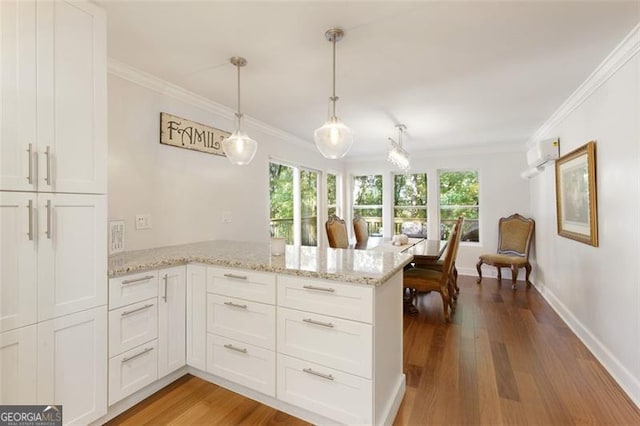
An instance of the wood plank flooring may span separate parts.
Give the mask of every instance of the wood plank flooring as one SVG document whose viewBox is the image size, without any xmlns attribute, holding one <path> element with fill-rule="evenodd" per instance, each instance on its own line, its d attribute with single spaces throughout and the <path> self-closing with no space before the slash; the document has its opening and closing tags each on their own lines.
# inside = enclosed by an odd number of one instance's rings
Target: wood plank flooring
<svg viewBox="0 0 640 426">
<path fill-rule="evenodd" d="M 404 370 L 407 377 L 407 390 L 394 425 L 442 425 L 465 424 L 500 425 L 560 425 L 591 424 L 640 425 L 640 412 L 592 355 L 549 306 L 534 288 L 527 290 L 521 281 L 517 290 L 512 292 L 509 279 L 499 285 L 495 279 L 485 278 L 481 286 L 475 285 L 475 278 L 461 276 L 458 308 L 450 325 L 443 323 L 441 297 L 435 293 L 420 295 L 418 299 L 419 316 L 404 316 Z M 300 420 L 192 376 L 185 376 L 111 421 L 113 425 L 211 424 L 232 425 L 307 424 Z"/>
</svg>

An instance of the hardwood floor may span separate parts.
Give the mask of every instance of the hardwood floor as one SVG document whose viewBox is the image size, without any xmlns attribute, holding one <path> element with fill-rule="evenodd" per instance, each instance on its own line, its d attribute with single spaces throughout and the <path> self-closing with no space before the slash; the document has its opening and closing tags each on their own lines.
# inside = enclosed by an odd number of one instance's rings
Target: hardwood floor
<svg viewBox="0 0 640 426">
<path fill-rule="evenodd" d="M 407 390 L 394 425 L 460 424 L 511 425 L 557 425 L 592 424 L 640 425 L 640 412 L 586 348 L 554 312 L 534 288 L 527 290 L 522 282 L 518 283 L 518 291 L 512 292 L 509 279 L 499 285 L 495 279 L 485 278 L 481 286 L 475 285 L 475 277 L 460 276 L 459 282 L 461 289 L 457 310 L 450 325 L 443 323 L 441 299 L 437 293 L 418 296 L 419 316 L 404 316 L 404 368 L 407 379 Z M 191 376 L 185 376 L 110 422 L 114 425 L 169 424 L 306 424 L 298 419 Z"/>
</svg>

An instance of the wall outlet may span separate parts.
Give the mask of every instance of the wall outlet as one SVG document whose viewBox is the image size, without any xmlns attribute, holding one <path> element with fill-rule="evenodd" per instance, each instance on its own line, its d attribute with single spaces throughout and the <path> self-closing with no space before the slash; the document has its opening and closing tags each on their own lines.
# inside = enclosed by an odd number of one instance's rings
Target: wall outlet
<svg viewBox="0 0 640 426">
<path fill-rule="evenodd" d="M 125 226 L 125 220 L 115 220 L 113 221 L 109 221 L 109 254 L 113 254 L 121 252 L 124 250 Z"/>
<path fill-rule="evenodd" d="M 138 214 L 135 218 L 135 226 L 137 230 L 147 229 L 151 229 L 152 228 L 151 221 L 151 215 L 149 214 Z"/>
<path fill-rule="evenodd" d="M 232 222 L 232 212 L 228 211 L 224 211 L 223 213 L 222 211 L 222 223 L 227 224 L 233 223 Z"/>
</svg>

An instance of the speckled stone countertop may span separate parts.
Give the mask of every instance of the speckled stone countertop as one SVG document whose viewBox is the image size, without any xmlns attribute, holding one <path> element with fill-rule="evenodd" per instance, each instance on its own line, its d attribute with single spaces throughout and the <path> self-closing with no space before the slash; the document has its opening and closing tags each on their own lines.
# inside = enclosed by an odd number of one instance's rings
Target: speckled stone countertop
<svg viewBox="0 0 640 426">
<path fill-rule="evenodd" d="M 336 249 L 321 247 L 287 246 L 285 255 L 271 256 L 269 243 L 227 241 L 219 240 L 125 252 L 109 257 L 108 273 L 110 277 L 189 263 L 199 263 L 220 266 L 261 271 L 371 285 L 381 285 L 412 260 L 413 255 L 372 250 Z"/>
</svg>

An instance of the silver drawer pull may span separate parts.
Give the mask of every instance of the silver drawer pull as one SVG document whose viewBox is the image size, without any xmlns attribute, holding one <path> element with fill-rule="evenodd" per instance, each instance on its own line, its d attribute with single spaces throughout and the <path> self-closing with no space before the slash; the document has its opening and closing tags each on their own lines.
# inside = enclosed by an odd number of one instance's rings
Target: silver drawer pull
<svg viewBox="0 0 640 426">
<path fill-rule="evenodd" d="M 154 306 L 153 304 L 148 304 L 144 306 L 130 311 L 126 311 L 122 312 L 121 316 L 123 317 L 138 312 L 142 311 Z"/>
<path fill-rule="evenodd" d="M 249 278 L 246 276 L 232 274 L 228 273 L 230 274 L 224 274 L 224 277 L 230 278 L 237 279 L 247 280 Z"/>
<path fill-rule="evenodd" d="M 303 371 L 306 373 L 321 377 L 330 380 L 335 380 L 333 376 L 330 374 L 325 374 L 318 372 L 315 371 L 310 368 L 305 368 L 301 371 Z"/>
<path fill-rule="evenodd" d="M 51 173 L 51 150 L 50 146 L 47 146 L 45 151 L 46 161 L 46 172 L 45 181 L 47 185 L 51 185 L 52 184 Z"/>
<path fill-rule="evenodd" d="M 331 293 L 335 292 L 335 289 L 331 288 L 319 287 L 311 285 L 304 285 L 303 288 L 305 289 L 322 291 L 327 292 L 331 292 Z"/>
<path fill-rule="evenodd" d="M 332 328 L 334 327 L 334 324 L 324 322 L 316 321 L 310 318 L 307 318 L 303 319 L 304 322 L 316 325 Z"/>
<path fill-rule="evenodd" d="M 123 280 L 121 284 L 122 285 L 126 285 L 135 283 L 143 281 L 147 281 L 153 278 L 155 276 L 150 275 L 139 278 L 126 280 Z"/>
<path fill-rule="evenodd" d="M 27 150 L 28 154 L 28 175 L 27 179 L 29 184 L 33 184 L 33 159 L 32 161 L 33 153 L 33 144 L 30 143 Z"/>
<path fill-rule="evenodd" d="M 52 209 L 53 209 L 51 200 L 47 200 L 46 206 L 47 216 L 47 222 L 46 235 L 48 239 L 52 239 Z"/>
<path fill-rule="evenodd" d="M 31 200 L 28 200 L 28 207 L 27 205 L 29 217 L 28 220 L 28 239 L 33 241 L 34 237 L 34 230 L 33 209 L 33 200 L 29 199 Z"/>
<path fill-rule="evenodd" d="M 233 302 L 224 302 L 225 305 L 234 307 L 238 308 L 247 309 L 247 305 L 246 304 L 244 305 L 237 304 Z"/>
<path fill-rule="evenodd" d="M 133 355 L 129 357 L 126 357 L 121 360 L 121 363 L 124 363 L 136 358 L 149 352 L 153 350 L 155 348 L 151 347 L 149 348 L 145 348 L 144 350 L 137 354 Z"/>
<path fill-rule="evenodd" d="M 225 344 L 224 347 L 228 349 L 247 354 L 247 349 L 245 348 L 238 348 L 234 346 L 231 344 Z"/>
</svg>

